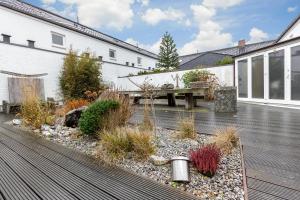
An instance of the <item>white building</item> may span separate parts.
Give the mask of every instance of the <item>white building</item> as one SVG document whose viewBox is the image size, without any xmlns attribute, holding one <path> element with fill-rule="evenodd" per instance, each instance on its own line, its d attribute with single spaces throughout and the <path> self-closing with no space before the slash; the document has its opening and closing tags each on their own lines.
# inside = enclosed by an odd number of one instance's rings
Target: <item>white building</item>
<svg viewBox="0 0 300 200">
<path fill-rule="evenodd" d="M 268 46 L 236 56 L 235 61 L 235 77 L 238 89 L 238 100 L 255 102 L 270 103 L 289 104 L 300 105 L 300 16 L 292 22 L 284 32 L 280 35 L 278 39 Z"/>
<path fill-rule="evenodd" d="M 17 0 L 0 0 L 0 71 L 6 71 L 23 74 L 34 74 L 49 73 L 44 78 L 45 93 L 46 97 L 57 97 L 58 89 L 58 78 L 63 62 L 64 57 L 71 47 L 79 53 L 88 50 L 92 52 L 102 60 L 102 71 L 104 81 L 116 84 L 119 76 L 123 76 L 143 70 L 155 67 L 157 60 L 157 55 L 102 33 L 80 24 L 34 6 Z M 8 92 L 7 75 L 0 73 L 0 106 L 3 100 L 9 100 Z"/>
</svg>

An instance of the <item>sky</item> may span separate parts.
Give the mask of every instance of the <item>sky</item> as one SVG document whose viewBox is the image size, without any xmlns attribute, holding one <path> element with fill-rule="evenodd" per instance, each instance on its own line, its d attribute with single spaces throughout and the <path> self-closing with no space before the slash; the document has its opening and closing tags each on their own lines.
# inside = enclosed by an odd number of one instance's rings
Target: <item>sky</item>
<svg viewBox="0 0 300 200">
<path fill-rule="evenodd" d="M 237 44 L 239 40 L 244 39 L 249 43 L 261 42 L 267 40 L 276 39 L 285 29 L 300 13 L 300 0 L 24 0 L 27 2 L 56 13 L 70 19 L 74 20 L 78 19 L 80 23 L 112 36 L 156 53 L 158 53 L 162 35 L 167 31 L 172 35 L 178 49 L 179 54 L 182 55 L 222 48 L 229 47 Z"/>
</svg>

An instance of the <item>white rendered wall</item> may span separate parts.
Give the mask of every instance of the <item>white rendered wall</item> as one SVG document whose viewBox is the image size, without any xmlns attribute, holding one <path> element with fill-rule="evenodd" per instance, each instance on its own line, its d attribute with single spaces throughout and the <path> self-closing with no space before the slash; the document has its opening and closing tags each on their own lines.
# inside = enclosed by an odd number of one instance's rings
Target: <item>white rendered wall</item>
<svg viewBox="0 0 300 200">
<path fill-rule="evenodd" d="M 98 40 L 76 32 L 51 24 L 5 8 L 0 6 L 0 34 L 1 41 L 1 34 L 11 35 L 11 45 L 0 43 L 0 70 L 5 70 L 17 73 L 28 74 L 48 73 L 49 75 L 45 77 L 45 89 L 46 97 L 57 97 L 58 89 L 58 82 L 57 78 L 62 67 L 64 54 L 68 52 L 71 47 L 79 53 L 88 50 L 98 56 L 102 56 L 104 62 L 102 66 L 103 77 L 104 81 L 112 83 L 116 85 L 119 76 L 125 76 L 131 73 L 136 73 L 141 70 L 155 67 L 157 60 L 152 58 L 103 41 Z M 0 74 L 0 106 L 3 100 L 8 100 L 7 75 Z M 65 35 L 65 48 L 57 48 L 52 45 L 51 31 Z M 44 51 L 37 49 L 33 49 L 17 46 L 12 44 L 23 45 L 27 46 L 27 40 L 31 40 L 35 41 L 35 47 L 38 48 L 62 53 L 62 54 Z M 116 59 L 109 58 L 109 49 L 116 49 Z M 134 63 L 136 68 L 125 66 L 125 62 Z M 142 65 L 137 65 L 137 57 L 142 57 Z"/>
<path fill-rule="evenodd" d="M 181 79 L 184 73 L 188 72 L 193 70 L 186 70 L 184 71 L 180 71 L 163 73 L 155 74 L 143 75 L 127 77 L 122 77 L 118 79 L 117 86 L 119 89 L 129 91 L 135 90 L 139 90 L 139 89 L 134 83 L 138 84 L 139 85 L 143 84 L 145 81 L 150 83 L 156 86 L 160 86 L 167 83 L 171 83 L 175 85 L 176 87 L 176 80 L 175 78 L 177 74 Z M 226 86 L 233 86 L 234 84 L 234 78 L 233 65 L 224 65 L 226 66 L 222 66 L 207 68 L 206 69 L 217 76 L 221 85 Z M 181 80 L 180 79 L 179 85 L 180 89 L 184 87 L 183 81 Z"/>
<path fill-rule="evenodd" d="M 280 42 L 288 40 L 293 38 L 298 37 L 300 36 L 300 20 L 298 20 L 290 29 L 281 39 Z"/>
<path fill-rule="evenodd" d="M 33 74 L 48 73 L 48 76 L 43 77 L 45 86 L 45 93 L 46 97 L 53 97 L 59 100 L 58 91 L 59 93 L 58 84 L 58 76 L 63 64 L 63 59 L 65 55 L 33 49 L 0 43 L 0 70 L 11 71 L 16 73 L 29 74 Z M 117 84 L 118 76 L 124 76 L 130 73 L 137 73 L 140 69 L 112 64 L 107 63 L 103 63 L 102 68 L 103 80 L 106 82 Z M 8 100 L 8 87 L 7 78 L 10 75 L 0 74 L 0 106 L 3 100 Z"/>
</svg>

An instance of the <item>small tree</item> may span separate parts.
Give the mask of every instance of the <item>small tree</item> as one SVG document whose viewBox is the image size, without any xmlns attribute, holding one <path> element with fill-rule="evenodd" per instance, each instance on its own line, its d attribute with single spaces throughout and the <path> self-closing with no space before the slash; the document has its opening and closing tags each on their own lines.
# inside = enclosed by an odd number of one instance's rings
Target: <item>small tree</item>
<svg viewBox="0 0 300 200">
<path fill-rule="evenodd" d="M 85 92 L 88 91 L 94 91 L 98 92 L 101 88 L 101 79 L 100 64 L 96 58 L 88 53 L 83 53 L 79 58 L 76 52 L 71 49 L 64 59 L 63 69 L 62 70 L 59 77 L 59 83 L 62 94 L 65 99 L 77 99 L 86 97 Z"/>
<path fill-rule="evenodd" d="M 176 45 L 171 35 L 167 32 L 166 32 L 163 37 L 162 40 L 160 47 L 159 58 L 158 66 L 161 68 L 168 70 L 173 69 L 177 69 L 179 66 L 179 57 L 177 51 Z"/>
</svg>

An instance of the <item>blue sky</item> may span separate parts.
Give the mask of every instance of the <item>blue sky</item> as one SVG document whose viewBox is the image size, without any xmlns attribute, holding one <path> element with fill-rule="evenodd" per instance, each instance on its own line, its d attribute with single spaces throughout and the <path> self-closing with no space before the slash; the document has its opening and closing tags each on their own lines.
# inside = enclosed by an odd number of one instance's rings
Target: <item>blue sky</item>
<svg viewBox="0 0 300 200">
<path fill-rule="evenodd" d="M 157 52 L 161 36 L 166 31 L 171 33 L 181 54 L 185 54 L 231 46 L 235 44 L 241 39 L 246 39 L 249 43 L 272 39 L 276 38 L 288 25 L 292 20 L 300 14 L 300 0 L 87 0 L 25 0 L 27 2 L 60 14 L 71 19 L 75 19 L 78 17 L 80 22 L 105 33 L 147 49 L 152 51 Z"/>
</svg>

